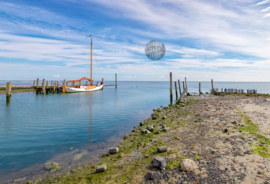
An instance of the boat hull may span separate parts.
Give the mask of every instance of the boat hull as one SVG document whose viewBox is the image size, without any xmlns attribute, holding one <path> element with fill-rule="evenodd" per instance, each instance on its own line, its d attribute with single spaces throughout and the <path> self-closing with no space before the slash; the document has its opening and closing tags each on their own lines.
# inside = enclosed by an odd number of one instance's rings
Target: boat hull
<svg viewBox="0 0 270 184">
<path fill-rule="evenodd" d="M 67 92 L 69 93 L 84 92 L 88 92 L 95 91 L 103 89 L 103 85 L 99 85 L 101 86 L 97 86 L 94 88 L 89 89 L 81 88 L 66 87 Z"/>
</svg>

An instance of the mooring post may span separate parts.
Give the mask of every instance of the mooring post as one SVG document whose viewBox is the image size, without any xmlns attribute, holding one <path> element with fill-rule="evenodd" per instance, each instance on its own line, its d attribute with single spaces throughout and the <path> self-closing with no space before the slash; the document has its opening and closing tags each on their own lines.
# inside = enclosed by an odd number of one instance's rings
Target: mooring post
<svg viewBox="0 0 270 184">
<path fill-rule="evenodd" d="M 117 73 L 115 73 L 115 88 L 117 88 Z"/>
<path fill-rule="evenodd" d="M 81 81 L 79 81 L 79 85 L 81 86 Z"/>
<path fill-rule="evenodd" d="M 6 85 L 6 102 L 9 103 L 10 102 L 11 94 L 11 82 L 7 82 Z"/>
<path fill-rule="evenodd" d="M 201 82 L 199 82 L 199 95 L 201 95 Z"/>
<path fill-rule="evenodd" d="M 185 87 L 187 90 L 187 83 L 186 78 L 185 76 L 185 81 L 186 87 Z"/>
<path fill-rule="evenodd" d="M 63 84 L 65 87 L 66 83 L 66 79 L 64 79 Z"/>
<path fill-rule="evenodd" d="M 177 82 L 175 80 L 175 87 L 176 99 L 177 101 L 178 97 L 177 86 Z"/>
<path fill-rule="evenodd" d="M 37 89 L 39 86 L 39 78 L 37 78 Z"/>
<path fill-rule="evenodd" d="M 179 92 L 181 97 L 181 89 L 180 80 L 178 80 Z"/>
<path fill-rule="evenodd" d="M 172 86 L 172 72 L 170 72 L 170 102 L 172 105 L 173 99 Z"/>
<path fill-rule="evenodd" d="M 56 83 L 54 80 L 53 85 L 53 93 L 55 93 L 56 86 L 55 82 Z"/>
<path fill-rule="evenodd" d="M 102 78 L 102 81 L 104 85 L 104 78 Z"/>
<path fill-rule="evenodd" d="M 43 79 L 42 84 L 42 94 L 45 94 L 45 90 L 46 92 L 45 87 L 45 79 Z"/>
<path fill-rule="evenodd" d="M 214 79 L 211 79 L 212 92 L 213 95 L 214 93 L 213 80 Z"/>
<path fill-rule="evenodd" d="M 53 86 L 53 81 L 51 81 L 51 86 Z"/>
<path fill-rule="evenodd" d="M 33 85 L 34 88 L 36 85 L 36 80 L 34 80 Z"/>
<path fill-rule="evenodd" d="M 46 81 L 46 87 L 50 86 L 49 85 L 49 81 Z"/>
<path fill-rule="evenodd" d="M 88 86 L 88 81 L 86 81 L 86 86 Z"/>
</svg>

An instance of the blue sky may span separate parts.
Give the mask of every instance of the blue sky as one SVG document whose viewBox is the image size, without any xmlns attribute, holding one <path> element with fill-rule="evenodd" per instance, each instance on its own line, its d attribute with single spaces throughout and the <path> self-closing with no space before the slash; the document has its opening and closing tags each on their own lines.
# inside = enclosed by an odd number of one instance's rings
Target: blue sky
<svg viewBox="0 0 270 184">
<path fill-rule="evenodd" d="M 89 75 L 89 39 L 85 39 L 89 34 L 93 35 L 94 63 L 93 77 L 95 81 L 100 80 L 102 76 L 107 80 L 114 80 L 114 74 L 118 72 L 118 80 L 147 81 L 161 81 L 169 79 L 169 72 L 173 72 L 173 80 L 186 78 L 190 81 L 209 81 L 213 79 L 217 81 L 270 81 L 270 0 L 235 0 L 231 1 L 223 0 L 168 0 L 164 1 L 158 0 L 82 0 L 78 1 L 72 0 L 45 1 L 19 0 L 1 0 L 0 5 L 0 80 L 32 80 L 38 77 L 51 80 L 74 79 Z M 166 47 L 166 55 L 160 61 L 151 61 L 145 56 L 144 49 L 149 40 L 158 40 L 164 43 Z"/>
</svg>

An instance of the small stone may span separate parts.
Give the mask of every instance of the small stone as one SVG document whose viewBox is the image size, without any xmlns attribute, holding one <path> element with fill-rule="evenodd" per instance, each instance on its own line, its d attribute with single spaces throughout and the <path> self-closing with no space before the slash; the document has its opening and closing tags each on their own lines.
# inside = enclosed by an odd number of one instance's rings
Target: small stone
<svg viewBox="0 0 270 184">
<path fill-rule="evenodd" d="M 142 122 L 140 122 L 140 126 L 143 126 L 145 124 Z"/>
<path fill-rule="evenodd" d="M 223 132 L 224 133 L 228 133 L 230 131 L 228 129 L 224 129 Z"/>
<path fill-rule="evenodd" d="M 257 174 L 261 174 L 261 171 L 258 171 Z"/>
<path fill-rule="evenodd" d="M 114 154 L 119 152 L 119 148 L 117 147 L 112 147 L 114 148 L 110 148 L 109 151 L 110 154 Z"/>
<path fill-rule="evenodd" d="M 151 171 L 147 173 L 145 177 L 146 180 L 159 180 L 161 176 L 158 172 L 155 172 Z"/>
<path fill-rule="evenodd" d="M 162 119 L 166 119 L 166 116 L 163 116 Z"/>
<path fill-rule="evenodd" d="M 152 116 L 152 120 L 158 119 L 157 118 L 157 116 Z"/>
<path fill-rule="evenodd" d="M 161 127 L 162 129 L 166 128 L 166 125 L 163 124 Z"/>
<path fill-rule="evenodd" d="M 180 178 L 177 182 L 177 184 L 182 184 L 184 182 L 184 178 Z"/>
<path fill-rule="evenodd" d="M 165 168 L 166 166 L 166 162 L 164 157 L 160 156 L 159 156 L 157 157 L 156 157 L 152 160 L 153 166 L 159 168 L 161 170 Z"/>
<path fill-rule="evenodd" d="M 157 148 L 157 151 L 161 153 L 163 152 L 167 152 L 167 146 L 161 146 Z"/>
<path fill-rule="evenodd" d="M 238 123 L 235 121 L 233 121 L 232 124 L 235 125 Z"/>
<path fill-rule="evenodd" d="M 125 135 L 124 134 L 123 138 L 126 139 L 129 137 Z"/>
<path fill-rule="evenodd" d="M 195 116 L 200 116 L 200 114 L 195 114 Z"/>
<path fill-rule="evenodd" d="M 106 164 L 101 164 L 103 165 L 98 165 L 96 168 L 96 172 L 98 173 L 106 171 L 107 167 Z"/>
<path fill-rule="evenodd" d="M 151 131 L 153 131 L 153 127 L 154 126 L 150 125 L 148 130 Z"/>
<path fill-rule="evenodd" d="M 72 168 L 70 172 L 72 173 L 74 173 L 77 172 L 73 169 Z"/>
<path fill-rule="evenodd" d="M 153 109 L 153 111 L 157 111 L 159 109 Z"/>
<path fill-rule="evenodd" d="M 145 129 L 141 132 L 143 133 L 150 134 L 151 132 L 149 130 Z"/>
<path fill-rule="evenodd" d="M 180 168 L 184 171 L 192 171 L 198 168 L 198 167 L 194 161 L 189 159 L 183 159 L 181 163 L 180 164 Z"/>
</svg>

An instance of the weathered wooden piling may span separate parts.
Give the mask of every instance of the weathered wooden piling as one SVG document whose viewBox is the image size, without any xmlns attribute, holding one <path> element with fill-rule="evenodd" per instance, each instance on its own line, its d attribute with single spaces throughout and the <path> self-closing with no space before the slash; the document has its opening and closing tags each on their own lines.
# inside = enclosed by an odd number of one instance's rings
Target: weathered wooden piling
<svg viewBox="0 0 270 184">
<path fill-rule="evenodd" d="M 183 92 L 185 89 L 184 80 L 183 83 Z"/>
<path fill-rule="evenodd" d="M 185 78 L 185 82 L 186 86 L 185 84 L 186 87 L 185 87 L 187 90 L 187 85 L 186 76 Z"/>
<path fill-rule="evenodd" d="M 88 86 L 88 81 L 86 81 L 86 85 Z"/>
<path fill-rule="evenodd" d="M 37 78 L 37 85 L 35 86 L 39 87 L 39 78 Z"/>
<path fill-rule="evenodd" d="M 178 80 L 179 92 L 181 97 L 181 89 L 180 80 Z"/>
<path fill-rule="evenodd" d="M 45 89 L 45 79 L 43 79 L 42 84 L 42 94 L 45 94 L 46 90 Z"/>
<path fill-rule="evenodd" d="M 49 81 L 46 81 L 46 87 L 50 86 L 49 85 Z"/>
<path fill-rule="evenodd" d="M 63 84 L 65 87 L 66 83 L 66 79 L 64 79 Z"/>
<path fill-rule="evenodd" d="M 53 81 L 51 81 L 51 86 L 53 86 Z"/>
<path fill-rule="evenodd" d="M 56 82 L 54 80 L 53 85 L 53 93 L 55 93 L 56 86 Z"/>
<path fill-rule="evenodd" d="M 172 104 L 173 103 L 173 99 L 172 86 L 172 72 L 170 72 L 170 103 Z"/>
<path fill-rule="evenodd" d="M 115 88 L 117 88 L 117 73 L 115 73 Z"/>
<path fill-rule="evenodd" d="M 34 80 L 33 85 L 35 88 L 36 84 L 36 80 Z"/>
<path fill-rule="evenodd" d="M 201 93 L 201 83 L 199 83 L 199 96 Z"/>
<path fill-rule="evenodd" d="M 175 80 L 175 87 L 176 99 L 177 101 L 178 97 L 177 86 L 177 82 Z"/>
<path fill-rule="evenodd" d="M 11 94 L 11 82 L 7 82 L 6 85 L 6 102 L 9 103 L 10 102 Z"/>
<path fill-rule="evenodd" d="M 212 92 L 213 93 L 214 93 L 213 80 L 212 78 L 211 80 Z"/>
</svg>

